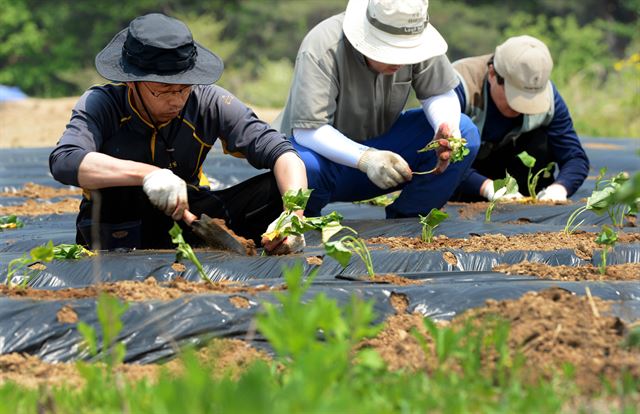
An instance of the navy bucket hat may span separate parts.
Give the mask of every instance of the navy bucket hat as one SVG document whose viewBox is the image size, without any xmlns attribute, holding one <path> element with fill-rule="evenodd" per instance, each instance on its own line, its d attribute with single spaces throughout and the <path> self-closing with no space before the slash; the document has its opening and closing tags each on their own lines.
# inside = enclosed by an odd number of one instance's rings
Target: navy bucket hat
<svg viewBox="0 0 640 414">
<path fill-rule="evenodd" d="M 96 70 L 106 79 L 119 82 L 136 81 L 147 81 L 172 84 L 212 84 L 220 78 L 224 68 L 221 58 L 193 40 L 192 34 L 186 25 L 178 20 L 159 13 L 154 13 L 138 17 L 132 21 L 127 28 L 119 32 L 95 58 Z"/>
</svg>

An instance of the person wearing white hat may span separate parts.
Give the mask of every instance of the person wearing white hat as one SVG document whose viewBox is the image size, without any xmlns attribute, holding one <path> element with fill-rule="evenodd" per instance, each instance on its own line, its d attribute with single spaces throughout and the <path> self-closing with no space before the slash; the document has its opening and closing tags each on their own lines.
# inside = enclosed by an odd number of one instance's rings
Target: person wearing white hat
<svg viewBox="0 0 640 414">
<path fill-rule="evenodd" d="M 227 91 L 213 84 L 222 75 L 223 63 L 219 57 L 193 40 L 190 29 L 178 20 L 156 12 L 133 19 L 128 27 L 119 32 L 96 57 L 96 67 L 101 76 L 115 82 L 91 87 L 80 99 L 73 110 L 70 122 L 49 159 L 51 173 L 55 179 L 65 184 L 81 187 L 85 190 L 77 220 L 76 242 L 91 248 L 173 248 L 169 231 L 175 220 L 181 224 L 185 240 L 193 244 L 201 242 L 186 224 L 204 213 L 212 217 L 224 219 L 228 227 L 242 236 L 264 244 L 267 251 L 279 254 L 299 250 L 305 245 L 303 236 L 268 241 L 261 238 L 263 231 L 278 218 L 283 209 L 281 193 L 307 188 L 304 165 L 287 138 L 256 117 L 254 112 Z M 214 191 L 201 184 L 203 162 L 219 136 L 225 151 L 246 159 L 255 167 L 273 170 L 226 189 Z"/>
<path fill-rule="evenodd" d="M 469 115 L 477 126 L 481 135 L 481 148 L 472 168 L 464 179 L 454 197 L 458 200 L 470 201 L 494 198 L 493 180 L 504 178 L 506 171 L 517 180 L 520 189 L 526 189 L 528 170 L 516 155 L 524 150 L 536 159 L 535 173 L 552 161 L 558 165 L 559 171 L 555 177 L 539 177 L 536 198 L 545 201 L 566 201 L 582 184 L 588 175 L 589 161 L 576 133 L 566 104 L 550 78 L 553 66 L 552 58 L 546 45 L 535 37 L 523 35 L 509 38 L 503 43 L 497 46 L 493 54 L 465 58 L 452 63 L 461 82 L 456 90 L 463 112 Z M 513 198 L 521 198 L 519 191 Z"/>
<path fill-rule="evenodd" d="M 446 55 L 447 43 L 429 21 L 428 0 L 350 0 L 344 13 L 331 17 L 320 23 L 307 34 L 298 51 L 292 84 L 285 108 L 273 125 L 289 137 L 305 163 L 309 185 L 313 190 L 305 214 L 315 216 L 329 202 L 362 200 L 399 190 L 403 190 L 395 202 L 386 208 L 386 218 L 418 216 L 445 205 L 471 163 L 479 147 L 478 131 L 468 117 L 460 114 L 460 106 L 453 90 L 459 82 Z M 470 153 L 464 160 L 449 165 L 450 149 L 446 137 L 466 137 Z M 423 107 L 403 112 L 412 88 Z M 441 145 L 438 152 L 417 152 L 433 139 L 437 139 Z M 437 174 L 414 175 L 434 168 Z"/>
</svg>

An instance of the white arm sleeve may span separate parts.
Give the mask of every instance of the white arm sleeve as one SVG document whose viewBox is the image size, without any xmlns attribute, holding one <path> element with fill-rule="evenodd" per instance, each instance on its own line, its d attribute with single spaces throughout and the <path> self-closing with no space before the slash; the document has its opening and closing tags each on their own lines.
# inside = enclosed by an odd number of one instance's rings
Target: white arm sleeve
<svg viewBox="0 0 640 414">
<path fill-rule="evenodd" d="M 461 109 L 457 94 L 452 90 L 440 95 L 436 95 L 420 101 L 422 105 L 425 114 L 430 124 L 436 133 L 441 123 L 446 123 L 451 127 L 452 136 L 459 138 L 461 134 L 459 129 Z"/>
<path fill-rule="evenodd" d="M 339 164 L 351 167 L 356 168 L 361 155 L 370 147 L 358 143 L 348 138 L 332 126 L 328 124 L 316 129 L 307 129 L 293 128 L 293 135 L 297 143 L 312 150 L 330 160 Z"/>
</svg>

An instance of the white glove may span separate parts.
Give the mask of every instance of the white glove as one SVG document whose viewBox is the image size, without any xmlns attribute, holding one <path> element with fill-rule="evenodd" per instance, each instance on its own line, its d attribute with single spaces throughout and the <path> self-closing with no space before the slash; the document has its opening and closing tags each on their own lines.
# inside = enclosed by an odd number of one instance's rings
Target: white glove
<svg viewBox="0 0 640 414">
<path fill-rule="evenodd" d="M 506 194 L 506 188 L 504 187 L 495 192 L 494 188 L 493 181 L 488 179 L 486 185 L 483 185 L 483 188 L 481 188 L 481 195 L 489 201 L 502 200 L 518 200 L 524 197 L 520 192 Z"/>
<path fill-rule="evenodd" d="M 567 200 L 567 190 L 563 185 L 559 184 L 552 184 L 547 187 L 539 192 L 536 197 L 539 201 L 548 201 L 561 202 Z"/>
<path fill-rule="evenodd" d="M 166 215 L 170 215 L 174 220 L 178 220 L 182 219 L 184 211 L 188 206 L 188 201 L 186 185 L 185 181 L 167 169 L 158 169 L 146 175 L 143 180 L 143 189 L 154 206 L 163 211 Z"/>
<path fill-rule="evenodd" d="M 390 151 L 381 151 L 371 148 L 363 153 L 358 162 L 357 166 L 359 170 L 367 174 L 368 178 L 377 186 L 382 189 L 387 189 L 395 187 L 404 182 L 411 180 L 412 176 L 411 170 L 407 162 L 399 155 Z"/>
<path fill-rule="evenodd" d="M 266 241 L 263 237 L 263 243 L 269 255 L 285 255 L 302 251 L 306 245 L 304 235 L 288 235 L 274 248 L 270 248 L 279 239 L 275 239 L 272 241 Z M 276 228 L 278 222 L 282 216 L 279 216 L 269 225 L 265 234 L 266 235 L 273 232 Z M 291 217 L 289 214 L 282 222 L 280 226 L 280 230 L 291 226 Z"/>
</svg>

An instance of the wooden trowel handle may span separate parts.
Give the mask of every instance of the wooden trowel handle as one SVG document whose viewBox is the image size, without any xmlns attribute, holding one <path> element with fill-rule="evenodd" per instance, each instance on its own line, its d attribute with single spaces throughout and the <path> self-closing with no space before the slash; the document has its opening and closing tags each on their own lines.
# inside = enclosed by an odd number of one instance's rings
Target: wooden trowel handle
<svg viewBox="0 0 640 414">
<path fill-rule="evenodd" d="M 188 210 L 185 209 L 183 215 L 183 219 L 185 223 L 191 226 L 194 221 L 198 219 L 199 218 Z"/>
</svg>

